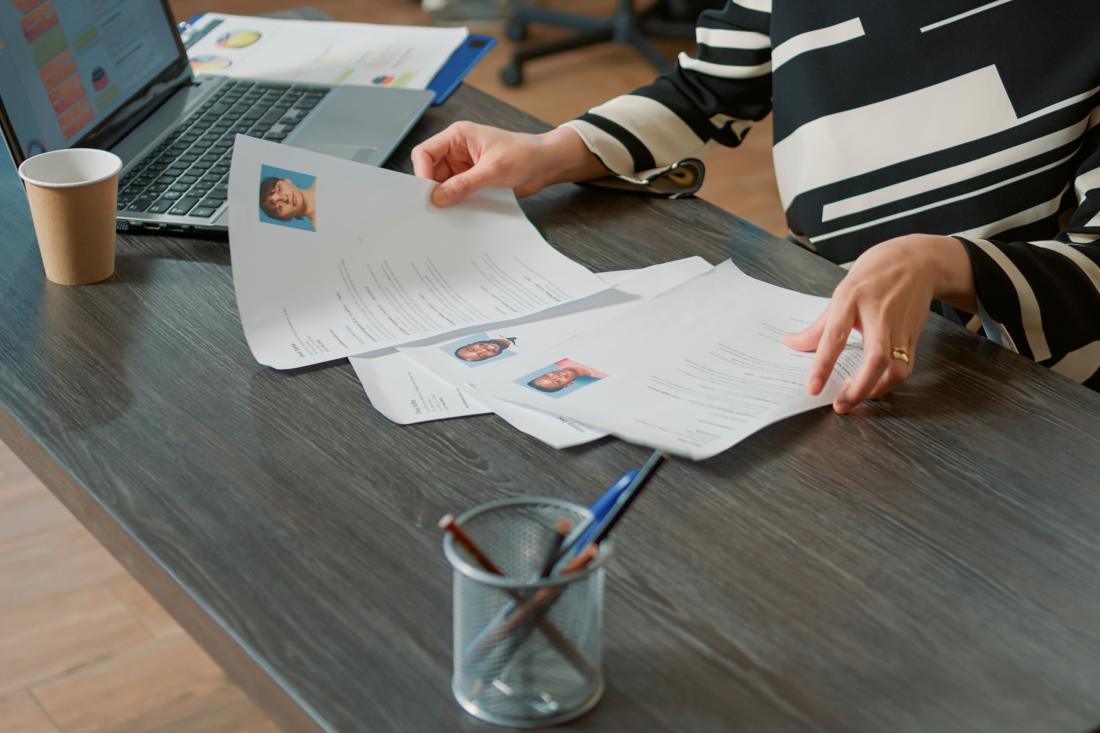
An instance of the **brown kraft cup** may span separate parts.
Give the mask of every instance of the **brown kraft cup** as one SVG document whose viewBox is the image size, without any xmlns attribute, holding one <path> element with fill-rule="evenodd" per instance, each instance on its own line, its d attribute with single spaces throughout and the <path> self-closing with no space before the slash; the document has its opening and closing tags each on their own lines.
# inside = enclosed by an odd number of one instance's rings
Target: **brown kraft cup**
<svg viewBox="0 0 1100 733">
<path fill-rule="evenodd" d="M 102 150 L 75 148 L 44 153 L 25 160 L 18 170 L 25 185 L 35 230 L 47 279 L 57 284 L 76 285 L 95 283 L 109 278 L 115 270 L 115 215 L 121 160 L 113 154 Z"/>
</svg>

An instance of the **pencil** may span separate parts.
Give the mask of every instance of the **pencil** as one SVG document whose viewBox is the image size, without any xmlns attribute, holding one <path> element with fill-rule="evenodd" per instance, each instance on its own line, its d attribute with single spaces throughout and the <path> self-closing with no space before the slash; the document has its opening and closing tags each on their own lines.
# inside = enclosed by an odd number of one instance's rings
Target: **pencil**
<svg viewBox="0 0 1100 733">
<path fill-rule="evenodd" d="M 481 549 L 458 523 L 453 514 L 446 514 L 439 520 L 439 527 L 445 531 L 451 533 L 455 540 L 489 573 L 500 576 L 505 576 L 504 572 Z"/>
<path fill-rule="evenodd" d="M 498 641 L 503 637 L 520 626 L 526 621 L 556 599 L 564 589 L 559 587 L 539 588 L 529 599 L 519 605 L 517 609 L 486 638 L 483 644 L 490 644 Z M 576 572 L 584 567 L 598 555 L 598 546 L 590 544 L 566 564 L 561 573 L 566 574 Z M 535 618 L 536 623 L 542 623 L 544 618 L 544 612 Z"/>
</svg>

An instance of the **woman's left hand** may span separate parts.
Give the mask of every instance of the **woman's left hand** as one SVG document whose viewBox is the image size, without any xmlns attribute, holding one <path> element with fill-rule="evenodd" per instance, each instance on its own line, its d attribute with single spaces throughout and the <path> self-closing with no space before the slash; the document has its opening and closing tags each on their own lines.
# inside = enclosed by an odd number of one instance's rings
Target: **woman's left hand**
<svg viewBox="0 0 1100 733">
<path fill-rule="evenodd" d="M 865 399 L 879 398 L 910 377 L 915 363 L 917 346 L 933 300 L 939 298 L 973 313 L 974 307 L 974 284 L 969 258 L 962 243 L 950 237 L 927 235 L 908 235 L 880 243 L 868 250 L 855 261 L 848 274 L 835 290 L 827 308 L 810 327 L 799 333 L 786 335 L 783 342 L 796 350 L 817 352 L 807 380 L 807 391 L 814 396 L 822 391 L 853 328 L 862 333 L 863 358 L 857 372 L 845 382 L 832 406 L 837 413 L 845 414 Z M 908 355 L 908 363 L 901 355 L 897 349 Z"/>
</svg>

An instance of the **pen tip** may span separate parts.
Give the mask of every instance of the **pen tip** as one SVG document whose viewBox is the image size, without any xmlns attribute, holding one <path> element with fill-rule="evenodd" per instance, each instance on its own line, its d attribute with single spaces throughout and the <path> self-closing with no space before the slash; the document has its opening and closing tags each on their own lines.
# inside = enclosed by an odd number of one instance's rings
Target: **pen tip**
<svg viewBox="0 0 1100 733">
<path fill-rule="evenodd" d="M 439 521 L 438 525 L 440 528 L 445 530 L 450 528 L 453 524 L 455 520 L 454 515 L 450 513 L 443 516 Z"/>
</svg>

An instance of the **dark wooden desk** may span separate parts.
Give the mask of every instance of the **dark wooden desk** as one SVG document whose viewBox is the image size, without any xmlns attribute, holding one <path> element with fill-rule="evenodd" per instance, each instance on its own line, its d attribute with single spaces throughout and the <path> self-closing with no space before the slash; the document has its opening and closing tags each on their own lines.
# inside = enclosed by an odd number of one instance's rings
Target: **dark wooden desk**
<svg viewBox="0 0 1100 733">
<path fill-rule="evenodd" d="M 712 461 L 668 464 L 620 530 L 608 579 L 605 700 L 572 728 L 605 731 L 1082 731 L 1100 722 L 1100 396 L 934 318 L 924 338 L 917 377 L 901 394 L 843 419 L 824 409 L 774 426 Z M 0 203 L 0 435 L 54 492 L 276 720 L 289 730 L 429 732 L 482 729 L 450 699 L 450 580 L 435 522 L 442 514 L 512 494 L 547 494 L 585 501 L 646 451 L 614 440 L 558 453 L 490 417 L 398 428 L 372 410 L 346 362 L 287 374 L 257 366 L 246 349 L 233 296 L 228 250 L 225 243 L 152 236 L 120 236 L 118 274 L 105 285 L 70 289 L 45 284 L 20 186 L 5 168 Z M 635 267 L 697 253 L 716 263 L 728 255 L 753 276 L 827 295 L 842 271 L 698 200 L 673 202 L 560 186 L 524 203 L 550 242 L 595 270 Z M 461 117 L 538 130 L 541 124 L 467 87 L 442 109 L 433 109 L 411 137 L 418 140 Z M 393 160 L 407 170 L 408 145 Z"/>
</svg>

